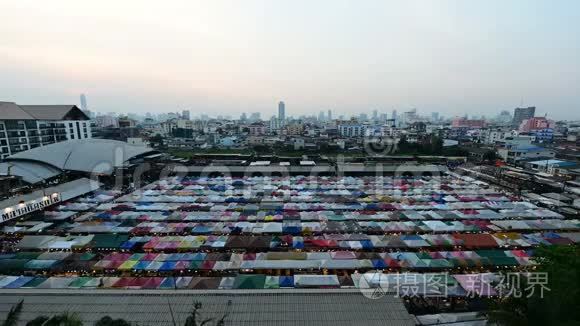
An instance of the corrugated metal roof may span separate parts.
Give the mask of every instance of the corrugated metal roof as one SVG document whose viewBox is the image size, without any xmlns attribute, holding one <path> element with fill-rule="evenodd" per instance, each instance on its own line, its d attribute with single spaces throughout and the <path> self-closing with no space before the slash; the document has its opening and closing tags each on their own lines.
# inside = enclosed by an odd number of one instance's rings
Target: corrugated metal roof
<svg viewBox="0 0 580 326">
<path fill-rule="evenodd" d="M 124 142 L 111 140 L 99 139 L 84 139 L 82 140 L 71 140 L 39 147 L 15 154 L 7 158 L 6 161 L 25 160 L 36 161 L 51 165 L 59 169 L 64 170 L 83 171 L 81 172 L 111 174 L 115 167 L 121 167 L 129 160 L 139 155 L 157 152 L 147 147 L 130 145 Z"/>
<path fill-rule="evenodd" d="M 202 302 L 202 318 L 220 318 L 226 313 L 225 325 L 268 325 L 272 326 L 285 325 L 327 325 L 331 326 L 348 325 L 414 325 L 414 320 L 406 310 L 400 298 L 386 295 L 378 299 L 368 299 L 357 290 L 295 290 L 247 290 L 229 291 L 221 290 L 213 291 L 203 290 L 181 291 L 177 292 L 170 290 L 145 291 L 115 290 L 108 291 L 90 290 L 5 290 L 0 296 L 0 319 L 5 317 L 10 308 L 20 300 L 24 300 L 23 310 L 20 316 L 20 324 L 22 325 L 40 315 L 53 315 L 66 311 L 78 314 L 85 324 L 92 325 L 97 320 L 107 315 L 113 318 L 121 318 L 139 325 L 183 325 L 193 308 L 193 302 Z"/>
<path fill-rule="evenodd" d="M 60 193 L 61 201 L 65 201 L 96 190 L 100 188 L 100 184 L 96 181 L 85 178 L 75 180 L 52 187 L 46 188 L 44 190 L 38 190 L 24 195 L 16 196 L 0 202 L 0 209 L 13 206 L 19 204 L 20 202 L 24 202 L 41 198 L 46 194 Z"/>
<path fill-rule="evenodd" d="M 22 110 L 23 110 L 35 118 L 39 120 L 63 120 L 70 111 L 74 109 L 79 109 L 74 105 L 19 105 Z M 89 118 L 85 116 L 88 121 Z"/>
<path fill-rule="evenodd" d="M 34 120 L 35 118 L 28 113 L 23 110 L 16 103 L 10 102 L 0 102 L 0 120 Z"/>
<path fill-rule="evenodd" d="M 62 171 L 51 166 L 44 164 L 35 162 L 23 161 L 15 161 L 11 162 L 6 162 L 0 163 L 0 175 L 8 175 L 8 173 L 13 176 L 18 176 L 22 178 L 22 180 L 28 183 L 33 184 L 44 181 L 55 176 L 59 175 Z"/>
</svg>

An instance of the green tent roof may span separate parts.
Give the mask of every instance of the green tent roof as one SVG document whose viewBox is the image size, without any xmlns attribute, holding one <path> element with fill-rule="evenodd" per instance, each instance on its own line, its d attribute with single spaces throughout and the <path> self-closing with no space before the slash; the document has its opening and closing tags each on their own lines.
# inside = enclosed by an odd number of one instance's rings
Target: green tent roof
<svg viewBox="0 0 580 326">
<path fill-rule="evenodd" d="M 264 275 L 242 275 L 244 274 L 236 276 L 234 283 L 234 289 L 263 289 L 265 284 L 266 276 Z"/>
<path fill-rule="evenodd" d="M 96 255 L 94 253 L 86 252 L 79 256 L 78 259 L 81 261 L 88 261 L 93 259 Z"/>
<path fill-rule="evenodd" d="M 41 252 L 18 252 L 14 258 L 17 259 L 35 259 L 40 255 L 43 253 Z"/>
<path fill-rule="evenodd" d="M 70 289 L 71 288 L 79 288 L 83 287 L 83 285 L 90 281 L 91 281 L 92 277 L 79 277 L 69 284 Z"/>
<path fill-rule="evenodd" d="M 26 264 L 31 260 L 27 259 L 4 259 L 0 264 L 0 272 L 6 273 L 9 272 L 17 272 L 25 270 L 26 266 Z"/>
<path fill-rule="evenodd" d="M 42 277 L 36 277 L 21 287 L 30 288 L 34 288 L 43 283 L 48 278 Z"/>
<path fill-rule="evenodd" d="M 129 235 L 106 234 L 96 234 L 94 237 L 90 246 L 94 248 L 99 248 L 116 249 L 120 248 L 121 244 L 129 239 Z"/>
</svg>

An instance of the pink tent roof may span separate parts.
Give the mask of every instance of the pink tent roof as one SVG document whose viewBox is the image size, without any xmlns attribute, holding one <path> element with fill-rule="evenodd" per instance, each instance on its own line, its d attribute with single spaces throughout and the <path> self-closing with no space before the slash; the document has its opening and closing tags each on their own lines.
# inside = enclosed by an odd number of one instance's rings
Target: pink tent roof
<svg viewBox="0 0 580 326">
<path fill-rule="evenodd" d="M 355 259 L 357 258 L 355 252 L 349 251 L 339 251 L 335 252 L 331 252 L 331 257 L 334 259 Z"/>
<path fill-rule="evenodd" d="M 165 278 L 163 277 L 151 277 L 144 283 L 143 288 L 149 289 L 153 289 L 158 288 Z"/>
<path fill-rule="evenodd" d="M 177 261 L 174 268 L 176 270 L 183 270 L 188 269 L 189 265 L 190 265 L 189 261 Z"/>
<path fill-rule="evenodd" d="M 116 282 L 111 286 L 114 287 L 119 288 L 123 287 L 127 287 L 131 285 L 135 278 L 136 277 L 122 277 Z"/>
<path fill-rule="evenodd" d="M 148 261 L 152 261 L 156 259 L 155 258 L 160 254 L 156 253 L 146 253 L 144 257 L 140 260 Z"/>
</svg>

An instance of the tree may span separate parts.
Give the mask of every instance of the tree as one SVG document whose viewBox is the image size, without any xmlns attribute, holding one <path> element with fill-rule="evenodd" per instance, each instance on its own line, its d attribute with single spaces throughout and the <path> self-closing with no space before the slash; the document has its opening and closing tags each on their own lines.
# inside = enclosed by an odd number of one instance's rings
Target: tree
<svg viewBox="0 0 580 326">
<path fill-rule="evenodd" d="M 400 139 L 397 145 L 398 145 L 397 147 L 399 152 L 404 153 L 407 151 L 408 151 L 409 144 L 406 138 L 407 137 L 403 135 Z"/>
<path fill-rule="evenodd" d="M 214 320 L 213 318 L 203 319 L 205 320 L 198 321 L 198 318 L 201 318 L 201 314 L 199 310 L 201 310 L 202 306 L 203 305 L 199 302 L 194 302 L 194 307 L 191 313 L 187 318 L 185 323 L 184 326 L 202 326 Z"/>
<path fill-rule="evenodd" d="M 484 161 L 495 161 L 497 159 L 497 155 L 495 151 L 493 150 L 489 150 L 484 153 L 483 158 Z"/>
<path fill-rule="evenodd" d="M 15 326 L 18 322 L 19 316 L 22 310 L 23 303 L 23 299 L 11 308 L 2 324 L 2 326 Z"/>
<path fill-rule="evenodd" d="M 157 134 L 149 139 L 153 147 L 163 147 L 164 145 L 164 137 L 159 134 Z"/>
<path fill-rule="evenodd" d="M 83 325 L 82 321 L 76 313 L 65 312 L 60 314 L 59 314 L 52 317 L 46 321 L 43 325 L 44 326 L 81 326 Z"/>
<path fill-rule="evenodd" d="M 184 326 L 199 326 L 208 325 L 216 319 L 214 318 L 210 318 L 202 319 L 200 310 L 202 309 L 202 303 L 198 302 L 194 302 L 194 307 L 191 313 L 187 318 Z M 225 319 L 228 314 L 226 313 L 214 324 L 217 326 L 225 326 Z M 231 301 L 228 302 L 228 307 L 231 306 Z"/>
<path fill-rule="evenodd" d="M 130 323 L 123 319 L 113 319 L 109 316 L 104 316 L 106 317 L 103 317 L 94 324 L 96 326 L 131 326 L 131 323 Z"/>
<path fill-rule="evenodd" d="M 267 154 L 272 152 L 272 150 L 269 146 L 265 145 L 257 145 L 253 146 L 253 150 L 257 153 L 255 154 Z"/>
<path fill-rule="evenodd" d="M 45 316 L 39 316 L 34 319 L 30 321 L 25 325 L 28 326 L 42 326 L 48 319 L 49 321 L 49 317 Z"/>
<path fill-rule="evenodd" d="M 580 248 L 576 246 L 541 246 L 536 251 L 534 260 L 539 264 L 533 273 L 547 273 L 548 280 L 547 289 L 542 293 L 538 290 L 533 291 L 532 295 L 529 295 L 529 287 L 532 283 L 524 279 L 518 286 L 518 290 L 523 292 L 522 297 L 508 296 L 499 299 L 489 300 L 489 307 L 486 313 L 490 322 L 504 326 L 537 325 L 580 325 L 580 274 Z"/>
</svg>

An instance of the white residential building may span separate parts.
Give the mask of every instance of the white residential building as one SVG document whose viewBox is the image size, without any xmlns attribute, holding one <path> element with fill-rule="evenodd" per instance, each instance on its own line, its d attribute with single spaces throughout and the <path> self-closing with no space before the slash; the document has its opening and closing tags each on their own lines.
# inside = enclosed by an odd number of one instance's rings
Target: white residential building
<svg viewBox="0 0 580 326">
<path fill-rule="evenodd" d="M 338 131 L 341 136 L 346 137 L 364 137 L 366 134 L 367 125 L 361 124 L 340 124 L 338 127 Z"/>
<path fill-rule="evenodd" d="M 12 102 L 0 102 L 0 158 L 5 158 L 13 154 L 33 148 L 67 140 L 92 138 L 92 132 L 89 117 L 75 105 L 18 105 Z"/>
<path fill-rule="evenodd" d="M 514 130 L 496 129 L 486 129 L 481 132 L 481 138 L 482 143 L 492 145 L 505 141 L 508 137 L 514 137 L 518 135 L 518 132 Z"/>
</svg>

